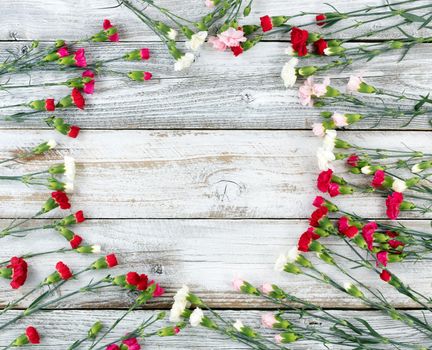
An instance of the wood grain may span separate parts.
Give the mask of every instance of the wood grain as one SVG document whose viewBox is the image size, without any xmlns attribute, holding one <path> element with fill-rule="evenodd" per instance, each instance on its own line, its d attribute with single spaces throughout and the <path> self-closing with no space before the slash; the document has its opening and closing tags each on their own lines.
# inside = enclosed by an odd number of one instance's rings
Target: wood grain
<svg viewBox="0 0 432 350">
<path fill-rule="evenodd" d="M 265 283 L 277 283 L 293 294 L 330 308 L 361 308 L 367 306 L 330 287 L 300 275 L 296 276 L 272 271 L 277 256 L 296 244 L 299 236 L 307 227 L 307 221 L 289 220 L 171 220 L 92 220 L 75 227 L 75 232 L 83 236 L 88 244 L 101 244 L 105 253 L 115 252 L 119 255 L 120 266 L 110 271 L 99 271 L 84 275 L 77 281 L 68 282 L 62 289 L 60 295 L 84 285 L 91 279 L 101 278 L 108 273 L 115 275 L 132 271 L 147 273 L 168 289 L 166 296 L 157 300 L 151 307 L 168 307 L 171 303 L 171 295 L 185 283 L 214 307 L 252 308 L 275 306 L 252 297 L 240 294 L 232 290 L 231 281 L 235 278 L 242 278 L 258 285 Z M 57 261 L 62 260 L 75 271 L 85 268 L 98 257 L 84 256 L 71 252 L 37 257 L 29 260 L 30 272 L 28 283 L 17 291 L 12 291 L 5 280 L 0 281 L 0 304 L 3 305 L 23 294 L 52 272 Z M 0 251 L 1 262 L 14 255 L 58 249 L 69 244 L 54 231 L 37 231 L 24 238 L 6 238 L 1 240 Z M 84 294 L 63 302 L 61 308 L 125 308 L 134 298 L 113 287 L 101 294 Z M 403 281 L 428 296 L 432 289 L 430 278 L 431 260 L 394 264 L 391 268 Z M 381 289 L 390 302 L 399 307 L 417 307 L 416 304 L 383 283 L 375 273 L 364 269 L 356 269 L 351 272 L 366 284 Z M 350 278 L 314 258 L 314 254 L 307 254 L 316 264 L 342 284 Z M 341 254 L 355 258 L 342 240 L 329 238 L 321 241 Z M 432 233 L 428 221 L 409 221 L 404 223 L 410 227 Z M 30 300 L 25 300 L 20 306 L 27 306 Z M 348 270 L 350 265 L 339 259 Z"/>
<path fill-rule="evenodd" d="M 92 311 L 75 310 L 71 311 L 57 311 L 38 315 L 29 319 L 35 327 L 39 327 L 43 336 L 41 344 L 31 347 L 40 350 L 65 349 L 71 345 L 73 341 L 85 336 L 88 330 L 95 321 L 100 320 L 108 327 L 114 320 L 123 314 L 119 311 Z M 141 342 L 145 349 L 154 350 L 161 349 L 168 350 L 213 349 L 224 350 L 247 349 L 244 345 L 232 341 L 216 333 L 200 327 L 194 328 L 189 327 L 183 330 L 178 336 L 165 338 L 153 337 Z M 374 329 L 395 341 L 410 342 L 427 346 L 431 344 L 431 340 L 402 325 L 398 322 L 387 318 L 376 312 L 368 311 L 331 311 L 338 316 L 352 319 L 359 317 L 367 319 Z M 255 311 L 234 311 L 228 310 L 219 312 L 225 319 L 234 321 L 239 319 L 245 324 L 255 328 L 270 338 L 277 333 L 263 329 L 259 322 L 263 312 Z M 153 313 L 146 311 L 137 311 L 124 320 L 106 341 L 113 341 L 122 336 Z M 4 346 L 23 331 L 26 323 L 20 323 L 4 330 L 0 342 L 0 346 Z M 322 350 L 326 348 L 315 342 L 302 340 L 290 345 L 290 349 L 303 350 L 313 349 Z M 322 327 L 326 324 L 323 324 L 306 317 L 302 320 L 290 319 L 295 320 L 297 324 L 313 327 Z M 347 347 L 332 346 L 331 349 L 347 349 Z M 423 317 L 419 312 L 414 312 L 417 317 Z M 156 325 L 161 326 L 167 324 L 162 321 Z M 87 348 L 84 344 L 83 349 Z"/>
<path fill-rule="evenodd" d="M 308 131 L 86 131 L 76 140 L 62 139 L 59 148 L 44 158 L 3 169 L 1 174 L 9 175 L 40 171 L 62 160 L 63 155 L 73 156 L 78 162 L 73 201 L 74 207 L 84 209 L 89 217 L 96 218 L 308 218 L 311 211 L 311 202 L 317 194 L 315 187 L 317 172 L 315 151 L 321 141 Z M 25 217 L 38 211 L 41 204 L 47 197 L 47 190 L 42 187 L 27 187 L 20 183 L 2 180 L 0 184 L 0 216 L 4 218 Z M 404 148 L 408 147 L 425 152 L 430 146 L 430 134 L 426 132 L 371 132 L 366 136 L 361 132 L 340 133 L 340 137 L 363 146 Z M 18 143 L 22 148 L 31 147 L 54 136 L 52 131 L 34 130 L 31 135 L 22 130 L 4 130 L 0 142 L 0 158 L 12 157 Z M 351 196 L 339 197 L 334 200 L 346 209 L 368 217 L 385 217 L 384 199 L 373 195 L 358 194 Z M 347 170 L 342 164 L 340 172 L 355 181 L 355 176 L 346 174 Z M 407 213 L 403 217 L 417 217 L 412 213 Z"/>
<path fill-rule="evenodd" d="M 0 33 L 0 40 L 52 40 L 56 39 L 77 40 L 88 36 L 100 30 L 102 20 L 107 17 L 119 26 L 122 40 L 138 41 L 147 40 L 159 41 L 157 37 L 130 12 L 124 8 L 117 9 L 111 8 L 119 3 L 114 0 L 94 0 L 90 3 L 85 0 L 79 0 L 72 2 L 53 0 L 46 0 L 37 4 L 29 0 L 18 0 L 11 2 L 4 1 L 0 5 L 0 11 L 4 20 Z M 271 1 L 258 1 L 254 3 L 251 16 L 241 23 L 259 23 L 259 17 L 266 15 L 285 15 L 290 16 L 303 12 L 327 12 L 333 10 L 321 1 L 315 0 L 310 0 L 303 2 L 289 2 L 282 0 L 273 0 Z M 204 0 L 188 0 L 180 2 L 173 0 L 159 0 L 158 5 L 167 7 L 175 13 L 191 20 L 196 20 L 210 11 L 204 6 Z M 378 5 L 376 0 L 365 0 L 357 1 L 353 4 L 342 0 L 335 0 L 330 3 L 341 11 L 351 11 L 369 5 Z M 393 24 L 402 22 L 400 18 L 396 17 L 364 25 L 364 34 L 374 29 L 375 31 Z M 369 39 L 379 39 L 400 38 L 405 37 L 394 27 L 391 31 L 370 35 Z M 335 37 L 348 38 L 358 35 L 361 29 L 357 27 L 343 33 L 335 35 Z M 411 25 L 405 29 L 409 34 L 425 35 L 428 31 L 418 31 L 418 25 Z M 314 16 L 306 16 L 306 20 L 298 21 L 292 19 L 291 24 L 307 23 L 314 20 Z M 354 22 L 346 22 L 331 27 L 331 32 Z M 426 0 L 407 7 L 411 8 L 428 2 Z M 148 9 L 149 14 L 158 16 L 152 10 Z M 319 30 L 317 26 L 310 26 L 311 30 Z M 285 34 L 283 39 L 287 40 L 289 36 Z"/>
<path fill-rule="evenodd" d="M 310 129 L 313 123 L 319 120 L 319 109 L 301 106 L 298 101 L 298 87 L 301 81 L 292 89 L 285 89 L 280 78 L 281 68 L 289 58 L 283 53 L 288 44 L 281 42 L 262 43 L 261 49 L 253 50 L 238 58 L 206 48 L 200 54 L 188 72 L 177 73 L 173 71 L 173 62 L 160 43 L 140 43 L 101 44 L 93 45 L 89 51 L 89 61 L 105 58 L 109 59 L 122 56 L 126 52 L 145 45 L 151 49 L 153 57 L 146 63 L 111 64 L 110 69 L 125 72 L 136 69 L 150 70 L 154 75 L 153 80 L 144 84 L 131 82 L 125 77 L 114 75 L 104 75 L 96 85 L 96 94 L 87 97 L 87 107 L 85 111 L 58 111 L 57 115 L 62 116 L 83 128 L 102 129 Z M 426 95 L 430 90 L 431 72 L 423 68 L 428 65 L 427 57 L 432 53 L 432 44 L 414 47 L 402 63 L 397 63 L 401 52 L 394 52 L 368 62 L 368 70 L 364 69 L 365 62 L 360 62 L 342 71 L 336 70 L 327 73 L 333 80 L 333 85 L 343 90 L 351 74 L 361 75 L 371 84 L 396 92 Z M 50 97 L 60 98 L 69 93 L 67 88 L 52 87 L 48 88 L 31 88 L 0 92 L 2 106 Z M 48 116 L 36 115 L 26 122 L 18 124 L 0 119 L 0 128 L 37 128 L 46 127 L 41 118 Z M 67 80 L 63 73 L 44 72 L 40 74 L 32 74 L 31 79 L 32 84 Z M 430 117 L 417 116 L 406 129 L 431 129 Z M 396 120 L 385 118 L 376 129 L 397 129 L 408 121 L 404 118 Z M 376 119 L 368 119 L 353 126 L 352 128 L 368 129 L 376 124 Z M 29 77 L 24 75 L 20 77 L 13 77 L 12 84 L 29 84 Z M 0 52 L 7 48 L 17 50 L 22 44 L 0 43 Z M 0 116 L 7 116 L 24 108 L 2 109 Z M 387 101 L 388 106 L 409 105 L 403 101 Z M 357 109 L 339 107 L 338 112 L 353 112 Z M 318 60 L 306 60 L 316 64 Z M 3 77 L 2 82 L 8 81 Z"/>
</svg>

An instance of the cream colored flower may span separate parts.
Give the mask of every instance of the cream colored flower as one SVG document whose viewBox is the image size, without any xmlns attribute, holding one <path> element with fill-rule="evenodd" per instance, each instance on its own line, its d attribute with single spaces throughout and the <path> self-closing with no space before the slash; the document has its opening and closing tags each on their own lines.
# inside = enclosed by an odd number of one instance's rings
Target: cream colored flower
<svg viewBox="0 0 432 350">
<path fill-rule="evenodd" d="M 284 82 L 285 87 L 288 88 L 294 86 L 295 83 L 297 79 L 296 70 L 295 68 L 298 64 L 299 60 L 296 58 L 291 58 L 284 66 L 281 73 L 281 76 Z"/>
<path fill-rule="evenodd" d="M 177 71 L 181 71 L 185 69 L 190 67 L 193 62 L 194 62 L 195 58 L 194 54 L 190 53 L 186 53 L 178 59 L 177 60 L 174 66 L 174 70 Z"/>
<path fill-rule="evenodd" d="M 199 49 L 204 43 L 208 35 L 208 32 L 206 31 L 201 31 L 197 33 L 192 35 L 191 39 L 185 43 L 186 47 L 191 50 L 194 51 L 198 51 Z"/>
<path fill-rule="evenodd" d="M 192 313 L 190 316 L 189 321 L 192 327 L 196 327 L 199 326 L 202 321 L 204 317 L 204 314 L 202 310 L 198 307 L 192 312 Z"/>
</svg>

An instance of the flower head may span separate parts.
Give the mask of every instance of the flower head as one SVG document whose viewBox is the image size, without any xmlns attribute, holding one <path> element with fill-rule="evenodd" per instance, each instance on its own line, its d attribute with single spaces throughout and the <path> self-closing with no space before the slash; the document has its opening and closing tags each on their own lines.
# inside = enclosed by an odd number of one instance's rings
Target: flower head
<svg viewBox="0 0 432 350">
<path fill-rule="evenodd" d="M 8 278 L 11 279 L 10 285 L 13 289 L 17 289 L 21 287 L 25 282 L 27 278 L 28 269 L 28 265 L 26 261 L 24 259 L 17 257 L 12 257 L 9 265 L 7 265 L 6 269 L 8 270 L 7 273 Z"/>
<path fill-rule="evenodd" d="M 204 314 L 202 310 L 198 306 L 192 313 L 190 316 L 189 321 L 192 327 L 196 327 L 199 326 L 202 321 L 204 317 Z"/>
<path fill-rule="evenodd" d="M 303 30 L 296 27 L 293 27 L 291 33 L 291 41 L 293 50 L 297 53 L 299 57 L 306 56 L 308 52 L 307 47 L 307 43 L 309 35 L 309 34 L 307 30 Z"/>
<path fill-rule="evenodd" d="M 275 317 L 273 313 L 266 313 L 262 315 L 261 322 L 263 326 L 263 327 L 272 329 L 274 325 L 278 322 Z"/>
<path fill-rule="evenodd" d="M 73 102 L 76 106 L 76 107 L 80 109 L 84 109 L 85 105 L 85 100 L 79 89 L 75 88 L 73 88 L 71 93 L 71 97 Z"/>
<path fill-rule="evenodd" d="M 386 198 L 386 206 L 387 208 L 386 213 L 389 219 L 394 220 L 398 218 L 400 211 L 400 207 L 403 201 L 403 194 L 398 192 L 394 192 Z"/>
<path fill-rule="evenodd" d="M 194 54 L 190 53 L 186 53 L 176 60 L 176 62 L 174 66 L 174 70 L 177 71 L 181 71 L 185 69 L 190 67 L 193 62 L 194 62 L 195 58 Z"/>
<path fill-rule="evenodd" d="M 231 27 L 229 28 L 223 32 L 217 35 L 220 40 L 228 47 L 235 47 L 240 46 L 240 43 L 244 42 L 248 39 L 244 36 L 244 34 L 243 30 L 237 29 Z"/>
<path fill-rule="evenodd" d="M 293 57 L 284 65 L 282 70 L 281 72 L 281 76 L 284 82 L 284 84 L 286 88 L 294 86 L 295 83 L 297 79 L 296 66 L 298 65 L 299 61 L 297 58 Z"/>
<path fill-rule="evenodd" d="M 196 33 L 191 36 L 190 40 L 185 43 L 185 46 L 189 49 L 193 51 L 198 51 L 199 49 L 204 43 L 208 35 L 208 32 L 206 31 L 201 31 L 197 33 Z"/>
<path fill-rule="evenodd" d="M 70 279 L 73 276 L 71 271 L 69 267 L 65 264 L 63 262 L 59 261 L 56 265 L 56 269 L 61 279 L 66 280 Z"/>
<path fill-rule="evenodd" d="M 84 83 L 83 88 L 84 93 L 89 94 L 93 94 L 94 92 L 94 88 L 95 82 L 94 77 L 95 77 L 94 73 L 90 70 L 87 70 L 82 73 L 82 78 L 84 79 Z"/>
<path fill-rule="evenodd" d="M 215 49 L 218 51 L 225 51 L 227 47 L 227 45 L 219 38 L 215 36 L 212 36 L 208 38 L 208 43 L 212 45 L 214 49 Z"/>
</svg>

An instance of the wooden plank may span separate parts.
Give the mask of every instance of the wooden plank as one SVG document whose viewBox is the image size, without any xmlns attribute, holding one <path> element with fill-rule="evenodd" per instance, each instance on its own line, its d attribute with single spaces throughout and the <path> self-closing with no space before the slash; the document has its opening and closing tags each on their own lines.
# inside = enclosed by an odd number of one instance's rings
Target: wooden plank
<svg viewBox="0 0 432 350">
<path fill-rule="evenodd" d="M 96 83 L 96 93 L 88 98 L 86 111 L 61 111 L 60 115 L 84 128 L 103 129 L 249 129 L 306 129 L 319 119 L 319 109 L 301 106 L 298 100 L 298 87 L 301 81 L 292 89 L 285 89 L 280 78 L 281 68 L 289 58 L 283 53 L 288 44 L 281 42 L 263 43 L 261 49 L 253 50 L 234 60 L 231 55 L 215 52 L 208 48 L 203 50 L 189 71 L 180 73 L 173 72 L 173 61 L 160 43 L 141 43 L 103 44 L 93 45 L 89 51 L 89 62 L 101 58 L 109 59 L 122 56 L 126 52 L 138 47 L 149 46 L 154 57 L 146 63 L 113 64 L 111 69 L 124 72 L 136 69 L 145 69 L 154 73 L 154 79 L 144 84 L 133 83 L 125 77 L 108 75 Z M 432 73 L 423 69 L 432 51 L 432 45 L 422 45 L 413 49 L 401 63 L 397 63 L 400 53 L 394 52 L 369 62 L 367 73 L 364 69 L 364 61 L 342 71 L 335 70 L 328 73 L 336 87 L 343 89 L 351 74 L 360 74 L 370 83 L 380 87 L 390 86 L 389 90 L 424 95 L 429 92 Z M 0 92 L 2 106 L 26 102 L 36 99 L 51 97 L 60 98 L 69 93 L 68 89 L 60 87 L 43 88 L 39 87 Z M 45 115 L 35 115 L 28 121 L 18 124 L 0 119 L 0 128 L 36 128 L 47 127 L 42 119 Z M 63 73 L 44 72 L 40 74 L 32 74 L 31 80 L 33 84 L 67 80 Z M 417 116 L 406 129 L 430 129 L 429 117 Z M 396 129 L 406 123 L 407 119 L 394 120 L 387 117 L 377 128 L 382 129 Z M 370 128 L 376 124 L 376 120 L 370 119 L 352 126 L 355 128 Z M 11 82 L 16 85 L 29 84 L 29 76 L 14 77 Z M 21 44 L 0 43 L 0 53 L 7 49 L 18 50 Z M 24 109 L 1 109 L 1 117 Z M 388 106 L 408 106 L 408 102 L 398 101 Z M 339 112 L 352 112 L 357 110 L 341 108 Z M 0 82 L 8 81 L 4 77 Z M 313 63 L 318 61 L 308 60 Z"/>
<path fill-rule="evenodd" d="M 130 12 L 124 8 L 117 9 L 111 8 L 119 3 L 114 0 L 93 0 L 90 4 L 84 0 L 69 2 L 59 2 L 55 0 L 47 0 L 36 4 L 30 0 L 19 0 L 11 2 L 2 2 L 0 9 L 4 22 L 0 32 L 0 40 L 51 40 L 60 38 L 68 40 L 78 40 L 100 30 L 101 21 L 105 18 L 109 18 L 120 27 L 122 40 L 159 40 L 152 32 Z M 242 23 L 259 23 L 259 17 L 265 15 L 293 15 L 303 11 L 307 12 L 332 11 L 330 7 L 317 0 L 311 0 L 304 2 L 289 2 L 282 0 L 274 0 L 254 3 L 252 15 Z M 208 13 L 203 0 L 189 0 L 180 2 L 173 0 L 160 0 L 158 5 L 167 7 L 175 13 L 188 19 L 195 20 Z M 377 0 L 363 0 L 355 2 L 355 6 L 343 0 L 334 0 L 330 3 L 342 11 L 350 11 L 369 5 L 377 5 Z M 400 23 L 402 18 L 394 18 L 371 23 L 364 27 L 366 33 L 372 29 L 377 30 L 394 23 Z M 405 37 L 396 29 L 394 28 L 388 32 L 380 33 L 369 37 L 373 39 L 384 39 Z M 417 32 L 418 24 L 406 27 L 408 33 L 420 35 L 428 32 Z M 355 28 L 339 36 L 343 38 L 351 37 L 359 34 L 359 29 Z M 314 18 L 308 15 L 305 20 L 290 22 L 294 24 L 311 22 Z M 331 28 L 332 31 L 341 28 L 343 24 L 338 24 Z M 409 8 L 427 3 L 426 1 L 410 5 Z M 312 26 L 310 30 L 318 30 L 318 26 Z M 155 15 L 154 11 L 147 10 L 151 15 Z M 284 35 L 286 41 L 290 36 Z M 347 26 L 346 21 L 343 26 Z"/>
<path fill-rule="evenodd" d="M 39 329 L 43 337 L 40 345 L 36 346 L 37 350 L 65 349 L 73 343 L 73 341 L 85 336 L 92 323 L 101 320 L 108 326 L 123 313 L 119 311 L 92 311 L 74 310 L 72 311 L 58 311 L 36 315 L 30 318 L 29 322 Z M 169 350 L 173 349 L 178 350 L 216 349 L 221 350 L 248 349 L 244 345 L 234 342 L 223 336 L 202 327 L 184 329 L 178 336 L 166 338 L 152 337 L 140 342 L 146 349 L 153 350 L 160 349 Z M 335 310 L 331 312 L 340 317 L 351 318 L 360 317 L 366 319 L 377 332 L 395 341 L 407 342 L 412 340 L 416 344 L 430 345 L 431 341 L 424 335 L 420 335 L 408 327 L 404 327 L 401 323 L 387 318 L 375 311 L 349 311 L 343 312 Z M 260 324 L 260 319 L 263 312 L 255 311 L 234 311 L 228 310 L 219 312 L 225 319 L 234 321 L 238 319 L 244 323 L 258 330 L 270 338 L 278 333 L 264 329 Z M 116 340 L 135 327 L 153 313 L 146 311 L 138 311 L 133 313 L 123 321 L 113 332 L 111 336 L 107 338 L 107 342 Z M 18 335 L 22 332 L 27 323 L 20 323 L 4 330 L 0 342 L 0 346 L 5 346 Z M 300 350 L 314 349 L 321 350 L 326 348 L 316 342 L 301 340 L 290 345 L 289 349 Z M 290 320 L 294 320 L 300 325 L 312 327 L 324 327 L 325 323 L 306 317 L 298 321 L 293 316 Z M 332 346 L 332 349 L 346 349 L 346 347 Z M 422 318 L 421 312 L 412 312 L 418 317 Z M 165 324 L 162 320 L 155 328 Z M 85 343 L 82 348 L 87 348 Z"/>
<path fill-rule="evenodd" d="M 84 209 L 89 217 L 98 218 L 307 218 L 311 212 L 311 202 L 316 195 L 315 182 L 318 173 L 315 152 L 321 140 L 307 131 L 86 131 L 76 140 L 62 139 L 59 148 L 44 158 L 3 169 L 1 174 L 9 175 L 41 171 L 62 160 L 63 155 L 74 156 L 78 162 L 73 201 L 74 207 Z M 47 190 L 43 188 L 27 187 L 18 182 L 0 181 L 0 216 L 4 218 L 21 217 L 37 212 L 41 204 L 47 197 Z M 426 132 L 371 132 L 366 136 L 360 132 L 344 132 L 339 136 L 363 146 L 411 148 L 427 152 L 430 148 L 430 134 Z M 44 131 L 4 130 L 0 139 L 0 159 L 13 156 L 17 144 L 22 148 L 30 147 L 54 136 L 53 131 Z M 339 197 L 334 200 L 347 209 L 369 217 L 386 217 L 384 200 L 368 194 L 358 194 L 351 196 Z M 404 217 L 424 217 L 407 212 Z M 347 170 L 342 164 L 340 175 L 346 174 Z"/>
<path fill-rule="evenodd" d="M 296 276 L 272 271 L 277 256 L 296 244 L 299 236 L 307 227 L 307 221 L 287 220 L 91 220 L 76 227 L 75 231 L 84 237 L 87 243 L 101 244 L 105 253 L 117 252 L 120 263 L 119 267 L 109 272 L 113 275 L 121 274 L 131 270 L 147 273 L 167 289 L 167 294 L 149 307 L 166 307 L 170 305 L 172 296 L 184 283 L 215 307 L 246 308 L 275 307 L 261 300 L 234 292 L 231 283 L 234 278 L 243 278 L 255 284 L 276 283 L 291 293 L 330 308 L 362 308 L 366 305 L 332 288 L 300 275 Z M 7 281 L 0 281 L 0 305 L 4 305 L 22 295 L 53 271 L 56 262 L 62 260 L 75 271 L 85 268 L 98 257 L 68 253 L 36 257 L 30 260 L 29 280 L 25 286 L 14 292 L 7 285 Z M 52 231 L 38 231 L 23 238 L 3 238 L 0 247 L 0 257 L 2 261 L 14 255 L 58 249 L 68 244 L 62 237 Z M 61 308 L 124 308 L 132 301 L 133 297 L 113 287 L 102 294 L 84 294 L 63 302 Z M 406 283 L 426 295 L 432 292 L 430 283 L 431 259 L 414 263 L 407 262 L 392 265 L 391 269 Z M 373 272 L 361 268 L 351 272 L 366 284 L 378 288 L 384 292 L 388 301 L 399 307 L 417 307 L 417 305 L 388 286 Z M 60 295 L 76 289 L 94 279 L 105 276 L 108 272 L 100 271 L 84 275 L 77 281 L 68 282 L 62 289 Z M 318 267 L 342 283 L 349 281 L 348 277 L 314 258 L 314 254 L 308 254 L 309 258 L 316 262 Z M 326 238 L 321 242 L 338 252 L 354 258 L 353 254 L 340 239 Z M 432 233 L 428 221 L 401 222 L 410 227 Z M 25 307 L 31 300 L 26 300 L 19 305 Z M 351 266 L 338 259 L 347 269 Z M 1 220 L 2 227 L 7 221 Z"/>
</svg>

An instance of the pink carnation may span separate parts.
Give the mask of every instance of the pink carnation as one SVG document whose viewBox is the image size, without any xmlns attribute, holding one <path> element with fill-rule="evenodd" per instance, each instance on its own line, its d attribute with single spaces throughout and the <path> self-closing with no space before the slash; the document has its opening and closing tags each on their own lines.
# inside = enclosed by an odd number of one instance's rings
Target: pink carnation
<svg viewBox="0 0 432 350">
<path fill-rule="evenodd" d="M 321 97 L 325 95 L 327 91 L 327 87 L 329 86 L 330 82 L 329 77 L 324 79 L 323 83 L 319 84 L 314 83 L 313 77 L 309 77 L 305 82 L 304 85 L 299 88 L 299 96 L 300 102 L 303 106 L 307 105 L 313 107 L 313 97 Z"/>
<path fill-rule="evenodd" d="M 262 316 L 262 323 L 263 327 L 268 328 L 273 328 L 274 324 L 278 322 L 275 317 L 272 313 L 267 313 L 263 315 Z"/>
<path fill-rule="evenodd" d="M 334 122 L 337 127 L 344 127 L 349 125 L 347 119 L 345 115 L 338 113 L 334 113 L 332 117 L 332 118 Z"/>
<path fill-rule="evenodd" d="M 324 137 L 325 135 L 325 130 L 324 126 L 320 123 L 314 123 L 312 126 L 314 135 L 321 137 Z"/>
<path fill-rule="evenodd" d="M 360 88 L 360 84 L 364 81 L 363 80 L 361 77 L 357 76 L 351 76 L 347 85 L 347 88 L 346 88 L 348 92 L 356 92 Z"/>
<path fill-rule="evenodd" d="M 205 0 L 205 3 L 206 7 L 211 8 L 213 8 L 215 5 L 213 1 L 214 0 Z"/>
<path fill-rule="evenodd" d="M 379 251 L 376 256 L 378 261 L 377 264 L 377 266 L 379 265 L 378 262 L 379 263 L 384 266 L 387 266 L 388 262 L 388 252 L 384 251 Z"/>
<path fill-rule="evenodd" d="M 235 291 L 241 291 L 241 287 L 243 286 L 244 282 L 242 279 L 236 279 L 234 280 L 233 281 L 233 287 Z"/>
<path fill-rule="evenodd" d="M 225 51 L 227 47 L 218 37 L 212 36 L 208 38 L 208 43 L 214 46 L 213 47 L 213 48 L 219 51 Z"/>
<path fill-rule="evenodd" d="M 244 36 L 244 34 L 243 30 L 235 29 L 231 27 L 225 31 L 219 34 L 218 33 L 218 37 L 226 46 L 231 47 L 236 47 L 240 46 L 240 43 L 244 42 L 248 39 Z"/>
<path fill-rule="evenodd" d="M 267 295 L 271 293 L 273 290 L 273 288 L 271 284 L 267 283 L 263 284 L 261 288 L 263 293 Z"/>
</svg>

